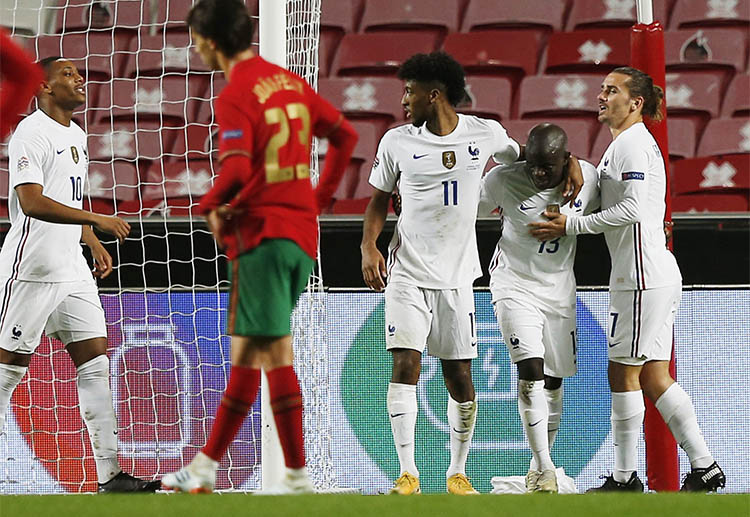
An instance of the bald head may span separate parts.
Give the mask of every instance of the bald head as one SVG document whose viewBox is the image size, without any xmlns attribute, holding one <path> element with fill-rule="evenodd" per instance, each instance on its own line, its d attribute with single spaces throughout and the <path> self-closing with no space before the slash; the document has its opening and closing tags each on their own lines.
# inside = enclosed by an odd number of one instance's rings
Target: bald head
<svg viewBox="0 0 750 517">
<path fill-rule="evenodd" d="M 567 148 L 567 136 L 563 129 L 553 124 L 546 123 L 535 126 L 529 134 L 525 150 L 527 171 L 536 187 L 542 190 L 557 186 L 563 179 L 569 155 Z"/>
</svg>

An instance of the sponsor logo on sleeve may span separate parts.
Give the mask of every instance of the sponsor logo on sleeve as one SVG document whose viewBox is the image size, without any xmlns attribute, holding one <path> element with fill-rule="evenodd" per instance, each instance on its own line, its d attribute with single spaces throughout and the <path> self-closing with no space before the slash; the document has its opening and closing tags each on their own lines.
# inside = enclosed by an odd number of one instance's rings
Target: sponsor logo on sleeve
<svg viewBox="0 0 750 517">
<path fill-rule="evenodd" d="M 23 156 L 18 159 L 17 166 L 18 173 L 19 172 L 21 172 L 28 168 L 30 164 L 28 158 L 24 156 Z"/>
<path fill-rule="evenodd" d="M 645 173 L 641 172 L 631 171 L 632 172 L 628 172 L 622 173 L 622 179 L 623 181 L 630 180 L 645 180 Z"/>
<path fill-rule="evenodd" d="M 240 129 L 235 129 L 233 130 L 224 130 L 221 134 L 221 139 L 226 140 L 239 139 L 243 137 L 243 131 Z"/>
</svg>

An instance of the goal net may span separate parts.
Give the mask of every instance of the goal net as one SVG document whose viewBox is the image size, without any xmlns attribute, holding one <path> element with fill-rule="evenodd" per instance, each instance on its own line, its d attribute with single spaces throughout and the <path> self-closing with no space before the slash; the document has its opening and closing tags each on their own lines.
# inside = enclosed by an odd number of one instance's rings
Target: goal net
<svg viewBox="0 0 750 517">
<path fill-rule="evenodd" d="M 75 62 L 86 81 L 87 103 L 73 118 L 88 134 L 89 177 L 84 200 L 92 210 L 128 218 L 132 233 L 122 246 L 106 236 L 102 240 L 114 259 L 114 272 L 99 284 L 107 321 L 113 396 L 119 424 L 120 461 L 123 469 L 143 478 L 158 478 L 187 464 L 205 443 L 230 369 L 229 337 L 225 335 L 227 296 L 226 257 L 218 250 L 201 217 L 193 213 L 201 195 L 209 189 L 218 170 L 215 120 L 212 104 L 225 82 L 223 74 L 209 71 L 191 49 L 191 37 L 183 22 L 193 0 L 64 0 L 58 1 L 20 0 L 0 13 L 14 36 L 36 58 L 61 55 Z M 0 437 L 0 493 L 37 493 L 95 491 L 96 475 L 91 447 L 78 409 L 74 368 L 60 343 L 43 338 L 28 372 L 12 399 L 4 432 Z M 297 370 L 305 403 L 305 439 L 311 476 L 318 489 L 332 488 L 336 484 L 330 456 L 326 312 L 319 264 L 292 318 Z M 216 489 L 252 490 L 261 488 L 263 462 L 282 460 L 261 457 L 261 405 L 258 400 L 220 465 Z M 286 0 L 286 42 L 288 67 L 316 87 L 320 0 Z M 3 143 L 0 167 L 0 217 L 7 218 L 7 147 Z M 310 170 L 316 182 L 318 171 L 316 153 L 313 148 Z M 259 25 L 258 1 L 245 0 Z"/>
</svg>

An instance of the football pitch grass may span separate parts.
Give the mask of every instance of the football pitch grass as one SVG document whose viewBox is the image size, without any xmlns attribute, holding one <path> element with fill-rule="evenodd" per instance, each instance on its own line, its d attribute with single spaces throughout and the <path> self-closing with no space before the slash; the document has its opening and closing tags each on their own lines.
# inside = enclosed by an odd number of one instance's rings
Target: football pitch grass
<svg viewBox="0 0 750 517">
<path fill-rule="evenodd" d="M 713 495 L 695 494 L 607 494 L 585 495 L 486 495 L 462 497 L 440 494 L 403 497 L 395 496 L 325 495 L 291 496 L 255 496 L 247 494 L 232 493 L 204 495 L 168 494 L 129 495 L 100 495 L 0 496 L 0 513 L 1 517 L 52 516 L 101 517 L 196 516 L 215 517 L 244 515 L 294 517 L 298 515 L 314 515 L 340 517 L 351 516 L 360 517 L 371 516 L 386 517 L 399 515 L 440 517 L 444 516 L 583 517 L 593 516 L 622 517 L 747 517 L 750 513 L 750 494 Z"/>
</svg>

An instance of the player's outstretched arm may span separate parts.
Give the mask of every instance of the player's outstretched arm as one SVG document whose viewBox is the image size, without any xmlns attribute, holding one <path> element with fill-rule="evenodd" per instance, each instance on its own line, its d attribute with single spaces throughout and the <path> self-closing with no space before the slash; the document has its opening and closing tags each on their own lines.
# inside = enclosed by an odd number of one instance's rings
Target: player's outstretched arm
<svg viewBox="0 0 750 517">
<path fill-rule="evenodd" d="M 94 268 L 92 272 L 95 277 L 106 278 L 112 271 L 112 258 L 93 231 L 92 227 L 88 225 L 83 225 L 82 234 L 82 240 L 91 250 L 94 263 Z"/>
<path fill-rule="evenodd" d="M 130 225 L 125 221 L 115 216 L 107 216 L 67 206 L 43 195 L 43 186 L 35 183 L 26 183 L 15 187 L 22 210 L 27 216 L 47 222 L 66 224 L 92 225 L 101 231 L 113 235 L 122 243 L 129 233 Z"/>
<path fill-rule="evenodd" d="M 361 245 L 363 279 L 370 288 L 379 291 L 385 287 L 386 267 L 384 258 L 377 247 L 377 239 L 382 231 L 386 219 L 391 193 L 375 189 L 365 212 L 363 228 L 363 237 Z"/>
</svg>

